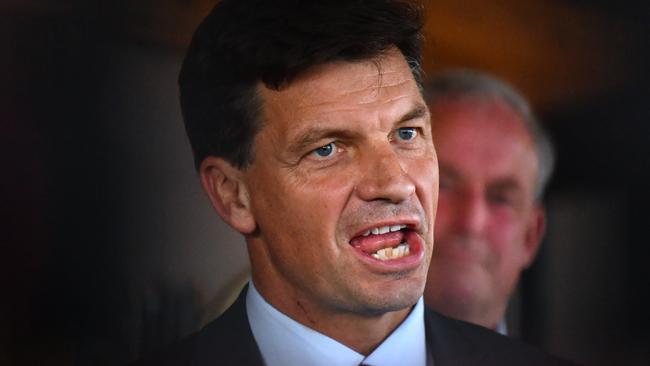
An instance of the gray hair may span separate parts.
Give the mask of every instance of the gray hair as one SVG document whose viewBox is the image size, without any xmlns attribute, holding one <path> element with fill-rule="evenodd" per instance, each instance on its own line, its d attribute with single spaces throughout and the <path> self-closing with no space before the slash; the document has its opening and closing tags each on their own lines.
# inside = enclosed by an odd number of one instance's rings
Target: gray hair
<svg viewBox="0 0 650 366">
<path fill-rule="evenodd" d="M 504 102 L 515 112 L 520 116 L 523 123 L 533 139 L 538 160 L 538 175 L 534 195 L 535 201 L 541 201 L 544 191 L 553 171 L 555 162 L 555 151 L 551 139 L 533 112 L 527 100 L 511 86 L 505 82 L 478 71 L 463 69 L 445 71 L 435 75 L 424 85 L 424 98 L 431 105 L 441 100 L 459 100 L 469 98 L 494 99 Z"/>
</svg>

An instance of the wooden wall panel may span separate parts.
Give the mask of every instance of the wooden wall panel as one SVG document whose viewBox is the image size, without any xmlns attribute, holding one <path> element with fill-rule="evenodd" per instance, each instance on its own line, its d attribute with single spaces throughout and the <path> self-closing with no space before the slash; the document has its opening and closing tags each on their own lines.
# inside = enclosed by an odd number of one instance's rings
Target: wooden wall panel
<svg viewBox="0 0 650 366">
<path fill-rule="evenodd" d="M 621 86 L 631 79 L 636 60 L 632 58 L 631 25 L 615 19 L 595 10 L 569 6 L 566 2 L 493 0 L 489 2 L 478 0 L 452 1 L 433 1 L 426 2 L 427 20 L 425 34 L 427 41 L 425 49 L 425 70 L 431 72 L 446 67 L 462 66 L 483 69 L 504 77 L 523 90 L 537 105 L 549 107 L 591 97 Z"/>
</svg>

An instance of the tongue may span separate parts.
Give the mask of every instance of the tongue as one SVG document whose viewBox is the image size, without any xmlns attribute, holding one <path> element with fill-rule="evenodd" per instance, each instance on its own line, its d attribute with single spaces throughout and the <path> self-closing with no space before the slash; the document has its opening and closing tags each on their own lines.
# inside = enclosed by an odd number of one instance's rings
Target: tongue
<svg viewBox="0 0 650 366">
<path fill-rule="evenodd" d="M 389 247 L 395 247 L 404 241 L 405 234 L 401 231 L 397 231 L 378 235 L 359 236 L 354 238 L 349 242 L 352 246 L 366 253 L 371 254 L 381 249 Z"/>
</svg>

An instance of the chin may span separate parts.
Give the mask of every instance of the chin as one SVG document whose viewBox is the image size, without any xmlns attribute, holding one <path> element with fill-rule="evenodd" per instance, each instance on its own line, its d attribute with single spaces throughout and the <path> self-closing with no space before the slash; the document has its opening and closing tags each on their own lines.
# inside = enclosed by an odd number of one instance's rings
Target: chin
<svg viewBox="0 0 650 366">
<path fill-rule="evenodd" d="M 420 283 L 404 283 L 398 283 L 390 285 L 384 285 L 382 289 L 376 291 L 370 296 L 366 297 L 366 308 L 364 312 L 370 315 L 374 315 L 397 311 L 409 308 L 416 304 L 422 295 L 424 287 L 424 282 Z"/>
</svg>

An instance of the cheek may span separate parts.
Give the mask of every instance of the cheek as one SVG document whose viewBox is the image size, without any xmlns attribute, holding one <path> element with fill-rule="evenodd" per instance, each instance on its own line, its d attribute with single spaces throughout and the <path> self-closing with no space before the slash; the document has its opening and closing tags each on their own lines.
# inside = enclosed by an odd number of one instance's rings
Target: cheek
<svg viewBox="0 0 650 366">
<path fill-rule="evenodd" d="M 343 174 L 337 173 L 333 174 L 316 174 L 296 176 L 288 174 L 272 183 L 268 182 L 260 187 L 264 195 L 264 203 L 262 209 L 272 222 L 273 226 L 265 225 L 270 228 L 281 228 L 279 235 L 292 239 L 299 238 L 311 241 L 328 238 L 333 234 L 341 213 L 350 194 L 352 180 Z"/>
<path fill-rule="evenodd" d="M 488 235 L 488 241 L 492 247 L 493 251 L 498 255 L 502 257 L 510 257 L 517 252 L 518 248 L 523 248 L 524 233 L 522 228 L 523 224 L 517 220 L 516 216 L 513 212 L 506 210 L 495 210 L 490 215 Z"/>
<path fill-rule="evenodd" d="M 302 206 L 300 209 L 303 213 L 318 222 L 327 219 L 331 220 L 340 215 L 348 200 L 354 187 L 353 179 L 346 171 L 326 174 L 317 174 L 289 185 L 288 190 L 296 199 L 292 203 L 296 202 Z"/>
<path fill-rule="evenodd" d="M 457 213 L 453 210 L 454 205 L 452 201 L 451 196 L 448 192 L 441 190 L 438 196 L 437 205 L 437 211 L 435 221 L 435 233 L 437 239 L 443 238 L 447 235 L 450 226 L 453 220 L 453 216 Z"/>
</svg>

